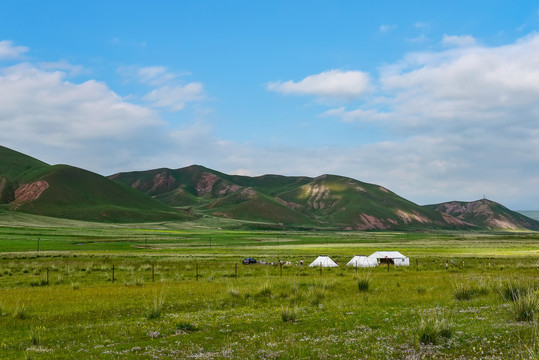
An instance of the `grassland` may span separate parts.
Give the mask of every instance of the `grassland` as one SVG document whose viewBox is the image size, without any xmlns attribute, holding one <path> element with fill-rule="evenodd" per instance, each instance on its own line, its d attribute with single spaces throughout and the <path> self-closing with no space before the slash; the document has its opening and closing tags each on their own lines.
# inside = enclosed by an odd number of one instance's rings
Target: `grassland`
<svg viewBox="0 0 539 360">
<path fill-rule="evenodd" d="M 0 220 L 0 359 L 67 359 L 78 358 L 109 359 L 263 359 L 462 358 L 537 358 L 539 354 L 537 316 L 519 318 L 516 310 L 518 298 L 537 296 L 538 283 L 539 237 L 538 233 L 399 233 L 250 231 L 242 223 L 209 218 L 189 223 L 123 224 L 96 224 L 8 213 L 3 213 Z M 411 267 L 358 269 L 343 266 L 354 254 L 369 254 L 376 250 L 398 250 L 410 257 Z M 320 254 L 326 254 L 339 261 L 340 268 L 319 270 L 296 264 L 301 258 L 307 264 Z M 243 266 L 239 263 L 246 255 L 275 264 Z M 515 299 L 507 297 L 506 288 L 521 289 Z M 291 265 L 275 265 L 280 260 L 289 261 Z M 532 313 L 539 310 L 532 304 Z"/>
</svg>

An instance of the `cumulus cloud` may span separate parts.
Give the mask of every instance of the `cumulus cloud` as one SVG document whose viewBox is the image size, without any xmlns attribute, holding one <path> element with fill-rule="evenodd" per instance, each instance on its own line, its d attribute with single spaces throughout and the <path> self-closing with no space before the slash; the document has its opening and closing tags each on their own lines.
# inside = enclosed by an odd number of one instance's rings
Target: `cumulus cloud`
<svg viewBox="0 0 539 360">
<path fill-rule="evenodd" d="M 24 53 L 28 52 L 28 48 L 24 46 L 14 46 L 12 41 L 8 40 L 3 40 L 1 41 L 0 42 L 0 60 L 5 59 L 17 59 L 22 57 Z"/>
<path fill-rule="evenodd" d="M 103 163 L 109 162 L 105 157 L 113 153 L 118 154 L 117 149 L 133 140 L 151 136 L 152 132 L 163 124 L 155 112 L 148 108 L 127 102 L 109 88 L 106 84 L 93 80 L 77 83 L 67 81 L 65 72 L 59 71 L 45 70 L 28 63 L 20 64 L 0 69 L 0 143 L 8 146 L 13 143 L 20 151 L 27 150 L 31 153 L 37 149 L 47 148 L 61 159 L 73 158 L 71 164 L 77 164 L 83 159 L 89 160 L 91 153 L 98 154 Z M 95 158 L 87 162 L 94 164 L 99 161 Z M 45 158 L 46 152 L 39 151 Z"/>
<path fill-rule="evenodd" d="M 372 89 L 368 73 L 357 71 L 344 71 L 336 69 L 305 77 L 302 81 L 295 82 L 291 80 L 283 82 L 279 81 L 275 82 L 270 82 L 267 86 L 267 90 L 288 94 L 311 95 L 324 98 L 333 98 L 347 100 L 357 98 L 361 96 Z"/>
<path fill-rule="evenodd" d="M 387 173 L 386 186 L 419 202 L 426 201 L 437 193 L 440 201 L 444 200 L 440 194 L 451 194 L 455 199 L 473 200 L 485 194 L 510 205 L 523 201 L 537 191 L 530 185 L 530 179 L 539 179 L 539 123 L 537 119 L 539 115 L 539 34 L 532 34 L 511 44 L 493 47 L 479 46 L 469 37 L 445 37 L 445 43 L 460 46 L 442 51 L 407 54 L 400 62 L 383 68 L 378 79 L 381 86 L 375 96 L 377 102 L 366 103 L 358 108 L 341 107 L 325 111 L 322 115 L 338 117 L 349 123 L 377 123 L 397 141 L 364 145 L 357 158 L 367 162 L 356 168 Z M 377 160 L 374 167 L 367 159 L 370 155 Z"/>
<path fill-rule="evenodd" d="M 397 68 L 382 74 L 380 81 L 385 92 L 395 94 L 392 105 L 398 114 L 420 117 L 420 122 L 442 121 L 448 123 L 489 125 L 504 123 L 508 125 L 517 122 L 527 121 L 539 111 L 539 106 L 536 101 L 539 94 L 539 64 L 536 59 L 539 55 L 539 36 L 533 35 L 513 44 L 497 47 L 482 47 L 460 48 L 427 55 L 417 54 L 411 56 Z"/>
</svg>

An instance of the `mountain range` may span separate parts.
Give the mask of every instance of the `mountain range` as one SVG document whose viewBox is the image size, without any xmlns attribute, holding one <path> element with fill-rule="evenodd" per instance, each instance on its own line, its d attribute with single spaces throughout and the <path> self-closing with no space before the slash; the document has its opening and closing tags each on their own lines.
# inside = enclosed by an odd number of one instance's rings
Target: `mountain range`
<svg viewBox="0 0 539 360">
<path fill-rule="evenodd" d="M 123 172 L 106 177 L 68 165 L 50 165 L 0 145 L 0 203 L 4 209 L 56 217 L 94 221 L 124 222 L 179 221 L 206 216 L 211 216 L 242 220 L 256 227 L 277 228 L 349 230 L 432 230 L 436 229 L 463 230 L 539 230 L 539 222 L 513 211 L 491 200 L 483 199 L 472 202 L 449 202 L 440 204 L 421 206 L 403 198 L 383 187 L 336 175 L 322 175 L 317 177 L 269 175 L 253 177 L 226 174 L 197 165 L 174 170 L 165 168 L 143 171 Z"/>
</svg>

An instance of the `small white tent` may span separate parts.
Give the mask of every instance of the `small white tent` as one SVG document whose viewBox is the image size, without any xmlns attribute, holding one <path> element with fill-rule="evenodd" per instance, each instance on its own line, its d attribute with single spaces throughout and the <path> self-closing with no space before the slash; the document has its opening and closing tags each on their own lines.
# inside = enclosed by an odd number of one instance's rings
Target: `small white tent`
<svg viewBox="0 0 539 360">
<path fill-rule="evenodd" d="M 308 266 L 313 267 L 337 267 L 338 265 L 328 256 L 319 256 Z"/>
<path fill-rule="evenodd" d="M 376 267 L 378 264 L 377 259 L 373 258 L 370 258 L 364 255 L 355 255 L 347 264 L 347 266 L 362 267 Z"/>
<path fill-rule="evenodd" d="M 397 251 L 377 251 L 368 257 L 372 259 L 376 259 L 379 264 L 385 263 L 393 264 L 396 266 L 409 266 L 409 258 L 403 255 Z"/>
</svg>

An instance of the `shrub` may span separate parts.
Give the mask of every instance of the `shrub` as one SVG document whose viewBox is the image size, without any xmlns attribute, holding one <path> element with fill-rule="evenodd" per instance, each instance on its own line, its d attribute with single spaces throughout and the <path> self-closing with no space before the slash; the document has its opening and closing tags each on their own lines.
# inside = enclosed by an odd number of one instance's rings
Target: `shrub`
<svg viewBox="0 0 539 360">
<path fill-rule="evenodd" d="M 453 326 L 444 319 L 426 318 L 428 319 L 422 319 L 420 324 L 418 328 L 419 340 L 422 344 L 435 344 L 439 343 L 442 338 L 450 338 L 453 333 Z"/>
<path fill-rule="evenodd" d="M 293 322 L 297 320 L 297 308 L 295 307 L 288 306 L 286 307 L 282 306 L 281 309 L 281 318 L 283 322 Z"/>
</svg>

